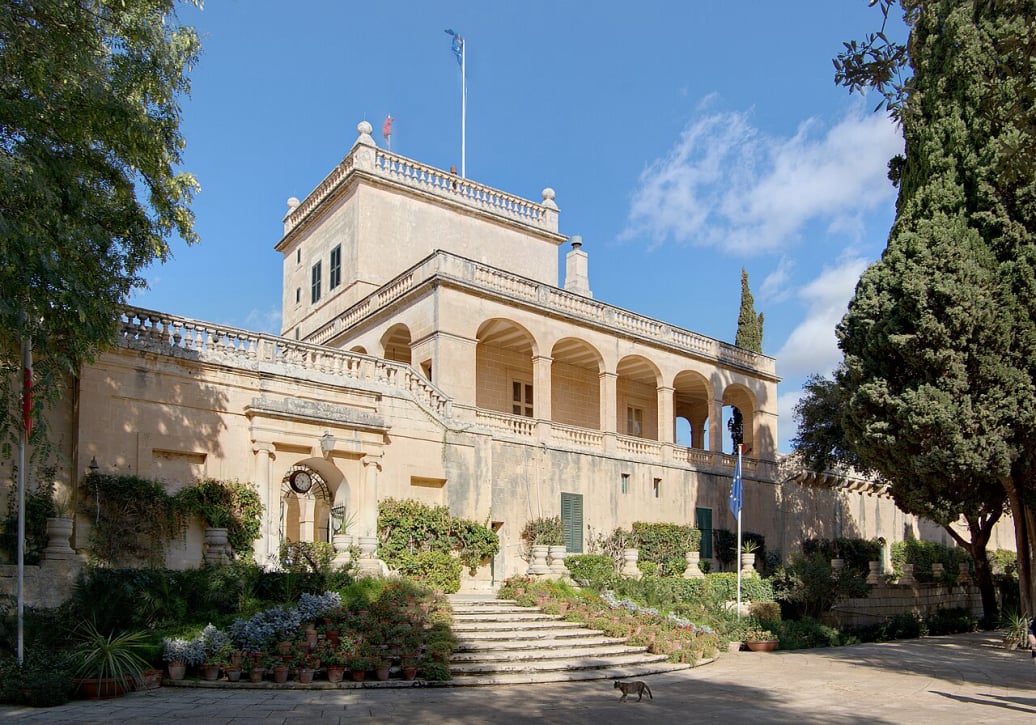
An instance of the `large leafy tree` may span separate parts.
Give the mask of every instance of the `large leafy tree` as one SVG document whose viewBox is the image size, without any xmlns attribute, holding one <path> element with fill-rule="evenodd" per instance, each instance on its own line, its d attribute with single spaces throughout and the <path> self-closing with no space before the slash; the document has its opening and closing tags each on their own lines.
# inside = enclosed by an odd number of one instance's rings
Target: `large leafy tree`
<svg viewBox="0 0 1036 725">
<path fill-rule="evenodd" d="M 114 339 L 118 314 L 131 289 L 145 285 L 140 273 L 147 264 L 169 256 L 168 240 L 174 233 L 189 243 L 196 241 L 189 204 L 196 187 L 195 179 L 178 169 L 184 144 L 180 131 L 179 98 L 189 91 L 188 71 L 200 50 L 196 32 L 175 22 L 175 0 L 7 0 L 0 4 L 0 386 L 0 436 L 6 440 L 16 427 L 20 381 L 17 376 L 20 341 L 30 338 L 34 353 L 36 415 L 59 388 L 62 377 L 74 373 Z"/>
<path fill-rule="evenodd" d="M 898 185 L 897 215 L 882 259 L 864 273 L 837 333 L 846 359 L 837 380 L 846 396 L 844 435 L 863 463 L 892 481 L 894 494 L 909 510 L 924 507 L 991 519 L 1007 499 L 1015 526 L 1023 607 L 1031 612 L 1036 599 L 1033 577 L 1036 492 L 1036 213 L 1036 72 L 1036 4 L 1031 0 L 899 0 L 911 35 L 905 47 L 894 44 L 881 32 L 869 36 L 862 45 L 848 44 L 836 64 L 837 80 L 852 88 L 876 86 L 902 125 L 906 152 L 890 164 L 891 177 Z M 885 16 L 897 3 L 878 0 Z"/>
<path fill-rule="evenodd" d="M 840 369 L 833 380 L 816 374 L 809 378 L 804 386 L 804 394 L 794 409 L 800 428 L 793 444 L 804 466 L 817 472 L 840 468 L 871 476 L 889 485 L 889 492 L 902 510 L 924 517 L 941 525 L 955 541 L 969 552 L 975 565 L 976 577 L 987 622 L 993 620 L 997 612 L 996 591 L 987 551 L 987 546 L 995 526 L 1004 513 L 1005 493 L 994 476 L 965 479 L 953 471 L 942 471 L 921 465 L 933 452 L 922 441 L 917 444 L 905 465 L 893 460 L 876 470 L 863 461 L 847 438 L 844 425 L 858 419 L 848 406 L 850 395 L 843 385 L 848 384 L 846 371 Z M 872 461 L 873 448 L 865 445 L 862 449 L 867 461 Z M 910 439 L 901 441 L 899 448 L 906 449 L 910 447 Z M 905 423 L 905 427 L 917 422 L 913 420 Z M 963 531 L 957 526 L 963 522 Z"/>
</svg>

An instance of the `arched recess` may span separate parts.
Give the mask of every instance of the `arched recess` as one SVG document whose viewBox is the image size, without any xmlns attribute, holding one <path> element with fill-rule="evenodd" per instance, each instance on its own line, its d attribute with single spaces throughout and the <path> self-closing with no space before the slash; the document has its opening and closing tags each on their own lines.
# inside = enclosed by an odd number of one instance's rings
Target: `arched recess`
<svg viewBox="0 0 1036 725">
<path fill-rule="evenodd" d="M 534 337 L 523 327 L 507 319 L 495 318 L 482 322 L 476 336 L 476 407 L 535 418 L 533 403 L 533 389 L 534 377 L 532 360 L 535 352 Z"/>
<path fill-rule="evenodd" d="M 684 370 L 675 376 L 673 386 L 674 390 L 673 409 L 674 416 L 677 420 L 677 430 L 689 429 L 689 441 L 680 441 L 678 436 L 677 440 L 692 448 L 708 450 L 708 428 L 707 423 L 710 406 L 710 387 L 706 377 L 697 372 Z M 680 424 L 681 420 L 685 422 L 685 426 Z"/>
<path fill-rule="evenodd" d="M 616 429 L 619 433 L 654 440 L 659 440 L 658 421 L 658 388 L 661 384 L 661 375 L 659 369 L 648 359 L 638 355 L 632 355 L 622 358 L 616 368 L 617 377 L 616 384 Z"/>
<path fill-rule="evenodd" d="M 350 349 L 350 353 L 351 352 L 362 354 L 367 354 L 367 351 L 365 347 L 361 345 L 356 345 Z"/>
<path fill-rule="evenodd" d="M 576 338 L 563 338 L 554 345 L 551 355 L 551 407 L 552 419 L 558 423 L 600 430 L 600 374 L 603 369 L 603 359 L 599 352 L 588 343 Z"/>
<path fill-rule="evenodd" d="M 282 541 L 297 542 L 328 542 L 333 531 L 332 511 L 341 519 L 347 521 L 351 513 L 350 489 L 342 473 L 329 461 L 318 458 L 304 460 L 290 467 L 282 478 L 280 496 L 280 535 Z M 293 486 L 293 476 L 298 470 L 308 475 L 309 489 L 301 490 L 297 483 Z"/>
<path fill-rule="evenodd" d="M 411 334 L 409 328 L 403 324 L 396 324 L 391 327 L 382 335 L 380 343 L 384 352 L 383 358 L 387 360 L 409 364 L 411 363 Z"/>
<path fill-rule="evenodd" d="M 755 397 L 748 388 L 739 384 L 734 384 L 727 387 L 723 393 L 723 407 L 731 406 L 738 409 L 742 416 L 743 438 L 743 455 L 752 457 L 754 449 L 755 415 L 756 404 Z M 732 411 L 724 410 L 723 437 L 725 444 L 723 448 L 726 451 L 737 452 L 728 426 L 728 422 L 732 415 Z"/>
</svg>

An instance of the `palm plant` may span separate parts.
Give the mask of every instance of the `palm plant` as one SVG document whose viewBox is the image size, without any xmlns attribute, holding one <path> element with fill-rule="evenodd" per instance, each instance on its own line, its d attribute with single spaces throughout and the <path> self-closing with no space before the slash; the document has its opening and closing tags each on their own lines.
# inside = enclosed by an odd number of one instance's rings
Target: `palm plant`
<svg viewBox="0 0 1036 725">
<path fill-rule="evenodd" d="M 106 634 L 99 630 L 94 623 L 88 622 L 82 626 L 80 639 L 72 653 L 73 677 L 82 680 L 114 680 L 116 688 L 123 687 L 130 680 L 140 681 L 144 670 L 151 667 L 141 654 L 148 642 L 146 633 L 141 631 L 123 632 Z"/>
</svg>

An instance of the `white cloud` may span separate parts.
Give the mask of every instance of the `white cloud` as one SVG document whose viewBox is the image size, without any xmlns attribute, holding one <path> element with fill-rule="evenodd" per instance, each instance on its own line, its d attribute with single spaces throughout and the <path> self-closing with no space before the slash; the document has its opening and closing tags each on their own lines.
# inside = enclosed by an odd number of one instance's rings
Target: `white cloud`
<svg viewBox="0 0 1036 725">
<path fill-rule="evenodd" d="M 782 255 L 777 266 L 764 280 L 760 288 L 760 298 L 771 303 L 778 303 L 787 299 L 791 293 L 787 287 L 791 273 L 795 266 L 795 262 L 786 255 Z"/>
<path fill-rule="evenodd" d="M 246 317 L 244 326 L 248 329 L 276 335 L 280 335 L 281 321 L 281 310 L 278 308 L 268 308 L 264 310 L 255 308 L 249 311 Z"/>
<path fill-rule="evenodd" d="M 776 355 L 779 374 L 786 378 L 803 377 L 813 373 L 830 374 L 841 359 L 841 353 L 837 346 L 835 328 L 845 313 L 860 276 L 868 265 L 868 261 L 856 255 L 841 258 L 834 267 L 825 267 L 821 274 L 798 291 L 797 296 L 805 302 L 807 309 L 805 318 L 794 328 Z"/>
<path fill-rule="evenodd" d="M 894 191 L 887 177 L 887 160 L 903 148 L 898 129 L 883 114 L 869 114 L 857 106 L 826 132 L 816 120 L 806 120 L 792 138 L 772 138 L 752 126 L 747 113 L 714 113 L 691 120 L 667 155 L 651 163 L 641 175 L 632 197 L 627 226 L 619 238 L 647 237 L 651 246 L 669 241 L 723 249 L 736 253 L 784 250 L 796 244 L 806 223 L 819 222 L 830 232 L 857 234 L 862 230 L 861 213 L 888 203 Z"/>
<path fill-rule="evenodd" d="M 794 412 L 795 407 L 803 395 L 802 389 L 783 393 L 778 396 L 778 409 L 780 438 L 778 449 L 783 453 L 791 450 L 790 440 L 797 434 L 797 425 Z"/>
</svg>

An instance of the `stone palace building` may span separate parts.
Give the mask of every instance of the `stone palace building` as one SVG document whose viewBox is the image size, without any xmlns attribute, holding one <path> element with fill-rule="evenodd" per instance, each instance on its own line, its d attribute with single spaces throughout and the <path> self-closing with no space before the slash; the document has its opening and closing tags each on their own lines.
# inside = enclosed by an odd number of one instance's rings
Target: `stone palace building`
<svg viewBox="0 0 1036 725">
<path fill-rule="evenodd" d="M 526 200 L 378 148 L 365 121 L 347 155 L 304 200 L 290 199 L 277 249 L 283 260 L 281 337 L 130 307 L 122 318 L 119 344 L 82 371 L 64 409 L 54 412 L 64 480 L 72 490 L 93 461 L 102 471 L 129 471 L 162 481 L 173 491 L 205 477 L 253 482 L 267 511 L 255 558 L 273 564 L 282 540 L 328 541 L 333 508 L 372 559 L 379 498 L 391 497 L 447 505 L 453 514 L 491 524 L 501 537 L 501 553 L 467 585 L 485 587 L 529 567 L 521 557 L 520 532 L 529 519 L 561 515 L 568 551 L 584 551 L 591 537 L 640 520 L 695 524 L 705 533 L 703 559 L 711 557 L 711 529 L 737 527 L 726 505 L 736 458 L 722 449 L 723 407 L 737 406 L 744 418 L 744 529 L 765 535 L 768 550 L 789 553 L 807 536 L 902 536 L 906 533 L 947 541 L 941 529 L 902 513 L 871 483 L 809 476 L 777 457 L 777 373 L 774 359 L 600 301 L 591 294 L 587 256 L 578 238 L 561 234 L 554 190 L 544 188 L 540 202 Z M 166 562 L 172 567 L 197 566 L 204 547 L 198 530 L 169 546 Z M 676 421 L 682 417 L 690 431 L 690 446 L 676 444 Z M 88 517 L 78 517 L 73 547 L 84 543 Z M 568 244 L 562 282 L 558 249 Z"/>
</svg>

